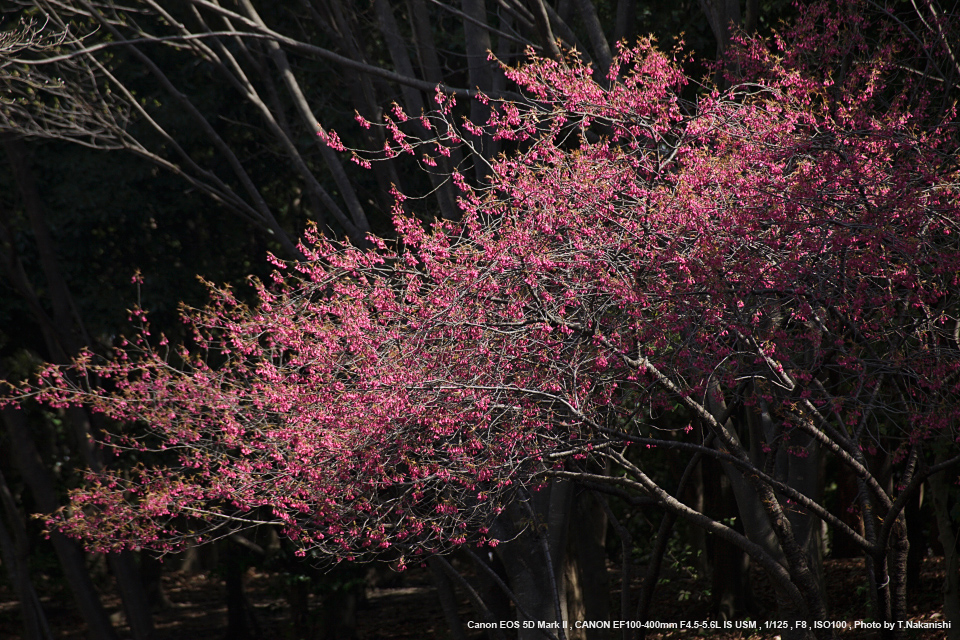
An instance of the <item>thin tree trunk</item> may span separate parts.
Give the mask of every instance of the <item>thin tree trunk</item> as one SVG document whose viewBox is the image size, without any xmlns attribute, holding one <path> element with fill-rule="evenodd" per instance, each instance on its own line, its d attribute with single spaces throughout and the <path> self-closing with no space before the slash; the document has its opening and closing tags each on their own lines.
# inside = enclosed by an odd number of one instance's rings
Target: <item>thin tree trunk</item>
<svg viewBox="0 0 960 640">
<path fill-rule="evenodd" d="M 49 282 L 51 302 L 55 311 L 51 331 L 44 333 L 52 359 L 60 364 L 67 364 L 70 358 L 82 345 L 76 326 L 82 328 L 79 316 L 74 312 L 76 306 L 57 263 L 57 251 L 49 231 L 39 191 L 29 167 L 25 150 L 19 140 L 8 138 L 2 140 L 38 245 L 44 271 Z M 153 623 L 132 553 L 126 552 L 108 556 L 135 640 L 151 640 L 153 633 Z M 73 428 L 74 443 L 86 465 L 96 472 L 104 467 L 95 443 L 87 414 L 82 408 L 73 407 L 65 410 L 67 421 Z M 58 507 L 55 497 L 50 506 L 43 509 L 49 513 Z"/>
<path fill-rule="evenodd" d="M 167 610 L 173 606 L 162 585 L 163 564 L 152 552 L 142 551 L 140 555 L 140 579 L 151 611 Z"/>
<path fill-rule="evenodd" d="M 634 24 L 636 17 L 636 0 L 619 0 L 617 5 L 616 20 L 613 39 L 614 43 L 625 41 L 628 46 L 632 44 L 629 40 L 634 35 Z"/>
<path fill-rule="evenodd" d="M 606 567 L 606 552 L 605 548 L 608 526 L 608 520 L 602 504 L 590 492 L 582 491 L 575 498 L 572 517 L 569 527 L 569 536 L 566 567 L 571 569 L 567 591 L 568 620 L 587 620 L 610 621 L 610 604 L 609 599 L 610 585 Z M 586 630 L 585 637 L 589 640 L 595 640 L 605 635 L 598 630 Z M 580 590 L 570 589 L 574 577 Z"/>
<path fill-rule="evenodd" d="M 25 527 L 2 471 L 0 471 L 0 500 L 4 516 L 0 514 L 0 556 L 21 603 L 21 615 L 23 619 L 25 640 L 53 640 L 44 609 L 35 591 L 30 575 L 29 564 L 29 554 Z"/>
<path fill-rule="evenodd" d="M 474 21 L 466 20 L 463 23 L 470 89 L 477 89 L 483 92 L 490 92 L 493 86 L 492 65 L 487 59 L 491 46 L 489 31 L 485 26 L 487 22 L 486 10 L 484 0 L 461 0 L 461 9 Z M 484 135 L 481 139 L 472 141 L 479 156 L 474 159 L 475 176 L 482 181 L 489 172 L 487 161 L 494 153 L 494 142 L 491 135 Z M 470 120 L 477 127 L 484 127 L 490 116 L 490 107 L 475 99 L 470 105 Z"/>
<path fill-rule="evenodd" d="M 562 53 L 557 46 L 556 37 L 553 32 L 548 9 L 543 0 L 527 0 L 527 5 L 534 20 L 541 45 L 548 56 L 558 61 L 562 61 Z"/>
<path fill-rule="evenodd" d="M 381 30 L 395 68 L 402 74 L 414 77 L 415 73 L 388 0 L 375 0 L 374 4 Z M 455 220 L 460 217 L 460 210 L 456 203 L 455 186 L 445 177 L 452 171 L 445 156 L 438 158 L 439 172 L 427 171 L 432 186 L 436 193 L 442 219 Z M 427 111 L 422 95 L 419 90 L 411 87 L 401 87 L 406 111 L 410 116 L 415 117 Z M 417 120 L 416 125 L 421 136 L 428 139 L 431 134 Z"/>
<path fill-rule="evenodd" d="M 57 531 L 51 531 L 50 538 L 80 612 L 88 628 L 88 637 L 92 640 L 117 640 L 117 635 L 110 622 L 87 570 L 83 552 L 76 543 Z M 43 462 L 31 439 L 26 417 L 21 411 L 10 408 L 5 408 L 1 410 L 14 458 L 19 466 L 21 475 L 31 492 L 37 506 L 42 512 L 51 513 L 59 507 L 56 491 L 48 468 Z"/>
<path fill-rule="evenodd" d="M 358 237 L 350 237 L 355 245 L 364 246 L 366 242 L 365 236 L 370 230 L 369 222 L 358 197 L 335 152 L 318 138 L 317 142 L 318 148 L 344 199 L 351 217 L 350 224 L 344 227 L 349 234 L 354 234 Z M 269 55 L 277 69 L 289 96 L 293 102 L 303 126 L 311 130 L 318 126 L 319 120 L 313 112 L 292 70 L 285 51 L 275 41 L 267 41 L 266 46 Z M 251 20 L 261 27 L 267 27 L 250 1 L 241 0 L 241 5 Z"/>
<path fill-rule="evenodd" d="M 432 582 L 437 590 L 440 603 L 452 640 L 467 640 L 466 632 L 457 610 L 457 600 L 453 582 L 434 558 L 429 558 L 427 562 L 431 575 Z"/>
<path fill-rule="evenodd" d="M 952 490 L 950 474 L 944 472 L 932 475 L 928 480 L 939 533 L 938 540 L 943 545 L 945 577 L 942 589 L 944 605 L 944 619 L 953 622 L 952 627 L 947 633 L 947 640 L 960 640 L 960 550 L 958 550 L 958 541 L 960 534 L 950 515 L 951 508 L 949 495 Z M 937 456 L 936 463 L 942 462 L 947 457 L 941 454 Z"/>
<path fill-rule="evenodd" d="M 598 66 L 600 82 L 604 82 L 608 70 L 612 62 L 612 56 L 610 47 L 597 14 L 596 8 L 591 0 L 576 0 L 581 20 L 586 27 Z"/>
</svg>

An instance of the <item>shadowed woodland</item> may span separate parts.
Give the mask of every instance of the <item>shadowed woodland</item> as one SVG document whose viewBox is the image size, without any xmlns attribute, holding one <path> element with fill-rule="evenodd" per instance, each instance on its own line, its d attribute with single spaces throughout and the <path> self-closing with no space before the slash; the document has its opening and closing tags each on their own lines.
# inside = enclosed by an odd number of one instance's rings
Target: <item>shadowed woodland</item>
<svg viewBox="0 0 960 640">
<path fill-rule="evenodd" d="M 960 19 L 950 2 L 846 2 L 573 0 L 34 1 L 9 3 L 0 26 L 0 270 L 0 413 L 0 633 L 4 638 L 68 638 L 522 638 L 960 638 L 960 199 L 957 120 Z M 713 621 L 712 630 L 574 629 L 582 621 Z M 568 630 L 524 628 L 523 621 L 568 621 Z M 857 620 L 893 623 L 877 631 L 852 629 Z M 470 623 L 502 621 L 518 626 L 481 630 Z M 927 623 L 919 637 L 899 622 Z M 783 630 L 763 623 L 805 621 Z M 755 631 L 723 624 L 756 621 Z"/>
</svg>

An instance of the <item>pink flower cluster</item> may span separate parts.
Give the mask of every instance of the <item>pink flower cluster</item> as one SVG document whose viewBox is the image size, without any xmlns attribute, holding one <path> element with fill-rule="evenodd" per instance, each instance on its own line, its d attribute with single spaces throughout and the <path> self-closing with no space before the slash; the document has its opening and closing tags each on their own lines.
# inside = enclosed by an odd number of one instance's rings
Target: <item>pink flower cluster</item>
<svg viewBox="0 0 960 640">
<path fill-rule="evenodd" d="M 717 390 L 750 406 L 771 406 L 785 434 L 811 424 L 839 448 L 859 451 L 865 422 L 880 423 L 896 447 L 957 432 L 960 360 L 955 336 L 960 282 L 960 215 L 952 131 L 886 81 L 893 54 L 890 48 L 870 49 L 866 64 L 842 79 L 819 72 L 808 59 L 826 41 L 835 57 L 857 50 L 849 15 L 832 21 L 808 15 L 776 43 L 742 41 L 737 83 L 684 100 L 689 82 L 674 59 L 647 42 L 621 51 L 604 86 L 584 66 L 534 58 L 508 74 L 529 99 L 492 105 L 487 128 L 471 132 L 456 121 L 453 100 L 438 94 L 439 112 L 410 119 L 397 110 L 386 122 L 389 154 L 449 154 L 450 147 L 483 133 L 513 145 L 492 167 L 488 184 L 472 186 L 455 174 L 464 219 L 422 227 L 396 198 L 395 222 L 404 250 L 376 238 L 371 253 L 336 244 L 309 230 L 302 246 L 306 261 L 279 265 L 272 284 L 258 284 L 259 306 L 243 306 L 227 290 L 212 288 L 209 307 L 185 313 L 196 342 L 172 355 L 151 348 L 144 333 L 106 362 L 85 353 L 69 372 L 48 368 L 31 394 L 54 406 L 82 403 L 126 425 L 113 444 L 138 447 L 164 465 L 96 476 L 51 523 L 98 546 L 159 545 L 227 524 L 280 523 L 297 543 L 339 557 L 430 552 L 477 539 L 515 491 L 624 438 L 655 445 L 637 407 L 680 412 L 685 427 L 698 400 Z M 427 140 L 404 132 L 407 123 L 438 136 Z M 343 149 L 335 133 L 320 132 L 333 148 Z M 680 428 L 676 438 L 694 438 L 693 428 Z M 91 387 L 74 381 L 96 379 L 110 382 Z"/>
</svg>

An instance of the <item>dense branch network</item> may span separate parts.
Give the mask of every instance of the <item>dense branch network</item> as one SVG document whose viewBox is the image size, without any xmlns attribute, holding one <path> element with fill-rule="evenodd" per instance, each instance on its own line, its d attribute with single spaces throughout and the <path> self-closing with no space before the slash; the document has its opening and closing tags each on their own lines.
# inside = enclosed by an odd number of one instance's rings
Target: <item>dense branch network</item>
<svg viewBox="0 0 960 640">
<path fill-rule="evenodd" d="M 577 61 L 535 58 L 505 74 L 526 92 L 523 101 L 484 100 L 491 115 L 484 126 L 455 117 L 455 96 L 438 93 L 439 111 L 428 114 L 393 113 L 362 125 L 381 129 L 387 145 L 379 156 L 357 155 L 360 164 L 404 154 L 432 167 L 463 147 L 497 139 L 511 151 L 489 161 L 488 181 L 476 189 L 454 171 L 461 217 L 427 226 L 405 214 L 405 196 L 395 193 L 396 244 L 370 236 L 371 251 L 332 242 L 314 229 L 299 247 L 300 262 L 277 261 L 273 283 L 255 283 L 259 302 L 246 307 L 229 291 L 212 287 L 209 307 L 183 313 L 195 333 L 194 346 L 173 349 L 143 331 L 106 361 L 88 352 L 70 369 L 49 368 L 28 394 L 55 406 L 81 403 L 129 425 L 108 444 L 152 454 L 155 466 L 96 476 L 50 524 L 101 545 L 169 545 L 171 540 L 221 535 L 262 522 L 277 522 L 302 546 L 340 559 L 382 555 L 403 561 L 469 542 L 496 543 L 488 529 L 517 491 L 563 476 L 642 496 L 736 543 L 760 563 L 800 614 L 825 620 L 826 612 L 798 534 L 798 511 L 829 521 L 882 565 L 903 534 L 897 524 L 907 496 L 917 489 L 923 451 L 954 447 L 960 415 L 960 234 L 954 134 L 941 117 L 922 111 L 924 86 L 908 86 L 913 102 L 867 90 L 898 66 L 885 50 L 844 79 L 842 110 L 810 69 L 762 43 L 743 40 L 737 50 L 746 81 L 684 101 L 688 80 L 672 57 L 643 42 L 613 58 L 605 81 Z M 654 447 L 682 447 L 716 459 L 755 496 L 771 537 L 738 532 L 684 505 L 645 470 L 645 451 Z M 799 467 L 828 453 L 852 471 L 863 487 L 860 506 L 870 522 L 862 533 L 847 527 L 795 484 Z M 903 488 L 892 494 L 875 479 L 864 456 L 883 447 L 903 466 Z M 593 473 L 592 462 L 615 462 L 626 476 Z M 335 133 L 322 131 L 322 140 L 337 152 L 347 150 Z"/>
</svg>

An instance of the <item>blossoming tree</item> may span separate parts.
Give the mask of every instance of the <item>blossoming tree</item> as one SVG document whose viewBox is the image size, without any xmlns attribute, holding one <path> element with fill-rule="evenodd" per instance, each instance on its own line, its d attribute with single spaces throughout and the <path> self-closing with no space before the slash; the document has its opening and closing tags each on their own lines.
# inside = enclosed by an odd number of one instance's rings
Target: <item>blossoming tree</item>
<svg viewBox="0 0 960 640">
<path fill-rule="evenodd" d="M 303 548 L 338 558 L 388 557 L 402 564 L 466 544 L 498 544 L 491 527 L 509 503 L 558 478 L 621 496 L 640 496 L 743 549 L 771 578 L 782 614 L 796 620 L 829 620 L 814 546 L 821 523 L 855 542 L 867 557 L 878 620 L 904 620 L 907 538 L 902 509 L 926 478 L 957 463 L 960 374 L 960 218 L 952 111 L 939 113 L 927 84 L 889 80 L 898 68 L 897 48 L 865 47 L 866 29 L 812 10 L 776 45 L 741 41 L 727 90 L 701 91 L 695 102 L 679 61 L 646 42 L 620 52 L 602 84 L 577 60 L 534 59 L 508 73 L 529 98 L 522 102 L 490 102 L 492 115 L 485 130 L 456 119 L 454 99 L 438 94 L 438 111 L 410 117 L 398 109 L 382 124 L 391 140 L 385 155 L 412 154 L 426 166 L 486 134 L 513 149 L 489 166 L 489 182 L 477 188 L 455 173 L 463 219 L 425 226 L 409 214 L 416 205 L 398 192 L 394 218 L 399 241 L 371 240 L 377 250 L 363 251 L 308 234 L 300 249 L 306 260 L 277 264 L 273 283 L 256 283 L 258 303 L 245 305 L 230 291 L 212 287 L 209 307 L 183 311 L 195 343 L 178 348 L 150 335 L 145 313 L 135 311 L 143 329 L 106 359 L 87 352 L 71 369 L 47 368 L 29 394 L 56 407 L 81 403 L 126 425 L 105 443 L 164 463 L 96 474 L 49 523 L 100 547 L 156 546 L 207 539 L 261 523 L 276 523 Z M 671 448 L 718 460 L 734 488 L 743 534 L 687 505 L 647 467 L 652 448 Z M 862 528 L 852 527 L 820 504 L 821 463 L 828 457 L 857 477 Z M 834 43 L 829 55 L 854 61 L 843 72 L 827 73 L 807 60 L 819 37 Z M 865 457 L 878 447 L 891 453 L 898 472 L 892 488 L 879 481 Z M 688 428 L 665 433 L 650 415 L 666 412 Z M 346 152 L 333 132 L 322 133 L 330 146 Z"/>
</svg>

